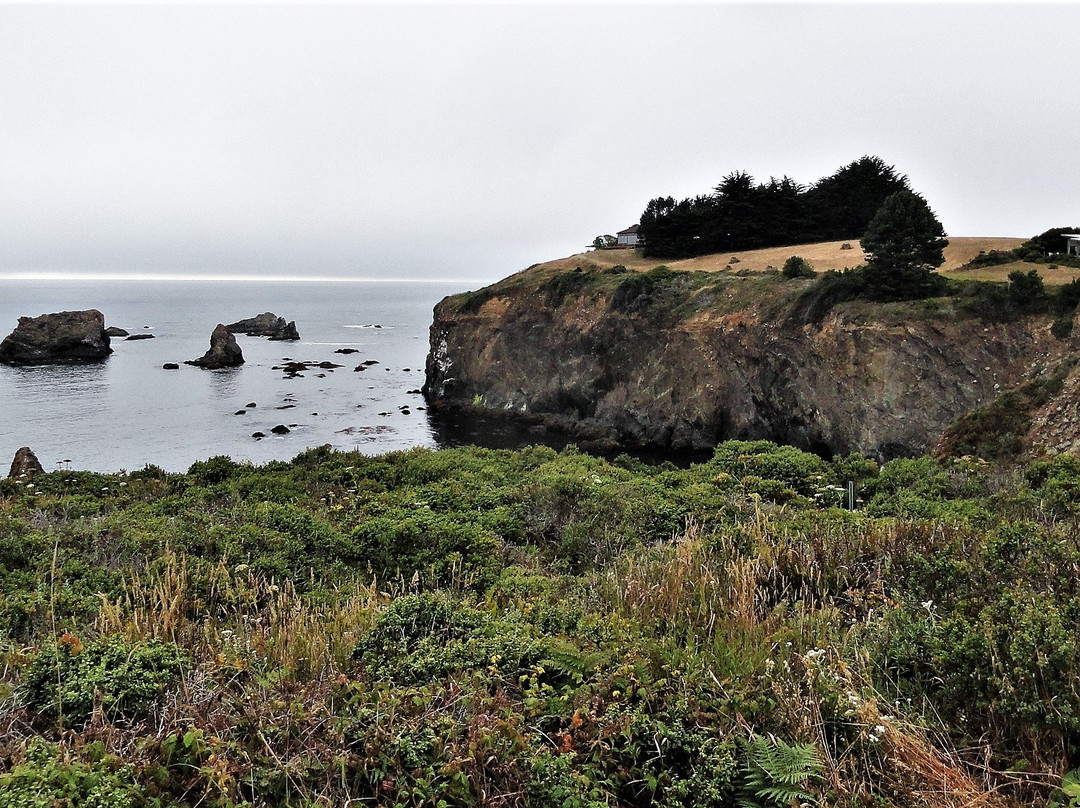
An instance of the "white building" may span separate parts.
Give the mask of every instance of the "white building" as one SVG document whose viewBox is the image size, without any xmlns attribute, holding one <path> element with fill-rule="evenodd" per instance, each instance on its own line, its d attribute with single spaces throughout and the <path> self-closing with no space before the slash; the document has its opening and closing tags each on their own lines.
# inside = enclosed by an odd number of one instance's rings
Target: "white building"
<svg viewBox="0 0 1080 808">
<path fill-rule="evenodd" d="M 638 238 L 639 225 L 636 224 L 631 227 L 617 233 L 617 245 L 620 247 L 635 247 L 639 245 L 639 236 Z"/>
<path fill-rule="evenodd" d="M 1080 255 L 1080 234 L 1063 234 L 1067 244 L 1066 253 L 1072 255 Z"/>
</svg>

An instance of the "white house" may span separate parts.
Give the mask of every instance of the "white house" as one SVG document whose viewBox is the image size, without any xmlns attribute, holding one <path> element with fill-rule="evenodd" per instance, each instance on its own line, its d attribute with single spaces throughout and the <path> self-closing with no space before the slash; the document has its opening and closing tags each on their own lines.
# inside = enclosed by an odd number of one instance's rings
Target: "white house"
<svg viewBox="0 0 1080 808">
<path fill-rule="evenodd" d="M 1063 236 L 1066 240 L 1066 253 L 1072 255 L 1080 255 L 1080 234 L 1063 234 Z"/>
<path fill-rule="evenodd" d="M 617 245 L 620 247 L 635 247 L 639 245 L 639 236 L 638 238 L 639 225 L 636 224 L 628 228 L 617 233 Z"/>
</svg>

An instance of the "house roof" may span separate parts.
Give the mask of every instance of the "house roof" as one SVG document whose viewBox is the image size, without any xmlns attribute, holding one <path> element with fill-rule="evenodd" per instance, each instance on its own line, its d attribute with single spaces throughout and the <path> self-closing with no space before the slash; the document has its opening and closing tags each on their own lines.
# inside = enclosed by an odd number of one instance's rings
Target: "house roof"
<svg viewBox="0 0 1080 808">
<path fill-rule="evenodd" d="M 624 230 L 618 232 L 616 235 L 623 235 L 636 234 L 639 230 L 639 226 L 640 225 L 636 224 Z"/>
</svg>

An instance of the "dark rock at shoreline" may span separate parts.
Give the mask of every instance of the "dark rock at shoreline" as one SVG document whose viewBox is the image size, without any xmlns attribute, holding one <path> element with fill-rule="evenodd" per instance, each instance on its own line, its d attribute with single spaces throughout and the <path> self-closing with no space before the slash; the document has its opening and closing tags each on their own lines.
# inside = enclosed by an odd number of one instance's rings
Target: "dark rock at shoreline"
<svg viewBox="0 0 1080 808">
<path fill-rule="evenodd" d="M 105 329 L 105 331 L 110 337 L 125 337 L 129 336 L 129 332 L 125 329 L 114 326 L 111 326 Z"/>
<path fill-rule="evenodd" d="M 264 336 L 273 341 L 300 340 L 295 321 L 286 322 L 285 319 L 270 312 L 266 312 L 255 317 L 238 321 L 226 326 L 231 333 L 242 333 L 248 336 Z"/>
<path fill-rule="evenodd" d="M 126 337 L 125 341 L 135 341 L 153 339 L 156 337 L 152 334 L 135 334 Z"/>
<path fill-rule="evenodd" d="M 271 429 L 271 432 L 275 434 L 280 435 L 288 434 L 291 430 L 287 426 L 279 424 Z"/>
<path fill-rule="evenodd" d="M 199 359 L 186 361 L 185 364 L 210 369 L 215 369 L 240 366 L 244 363 L 242 352 L 234 337 L 223 324 L 218 324 L 212 333 L 210 340 L 210 349 Z"/>
<path fill-rule="evenodd" d="M 37 317 L 20 317 L 16 329 L 0 343 L 0 363 L 16 365 L 71 364 L 102 361 L 111 353 L 110 338 L 105 329 L 103 313 L 92 309 L 81 311 L 68 311 L 41 315 Z"/>
<path fill-rule="evenodd" d="M 178 370 L 180 366 L 176 363 L 164 363 L 162 366 L 163 369 L 170 370 Z"/>
<path fill-rule="evenodd" d="M 33 451 L 28 447 L 25 446 L 18 449 L 13 459 L 8 476 L 10 478 L 31 477 L 45 472 L 43 468 Z"/>
</svg>

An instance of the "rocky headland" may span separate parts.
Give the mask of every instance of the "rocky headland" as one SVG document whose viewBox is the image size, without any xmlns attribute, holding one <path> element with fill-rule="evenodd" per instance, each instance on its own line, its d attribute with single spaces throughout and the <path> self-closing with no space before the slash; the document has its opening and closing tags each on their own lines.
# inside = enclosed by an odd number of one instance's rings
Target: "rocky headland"
<svg viewBox="0 0 1080 808">
<path fill-rule="evenodd" d="M 16 328 L 0 344 L 0 363 L 11 365 L 76 364 L 103 361 L 112 352 L 109 335 L 106 331 L 104 315 L 97 309 L 44 314 L 37 317 L 20 317 Z"/>
<path fill-rule="evenodd" d="M 986 437 L 971 431 L 1007 428 L 1014 447 L 1035 453 L 1080 448 L 1080 426 L 1074 403 L 1080 372 L 1073 370 L 1080 345 L 1071 322 L 1047 313 L 1008 317 L 961 296 L 887 304 L 853 300 L 821 311 L 814 299 L 815 280 L 785 278 L 778 273 L 680 272 L 661 267 L 648 272 L 589 265 L 583 255 L 580 268 L 541 264 L 483 289 L 446 298 L 435 307 L 423 394 L 433 406 L 523 417 L 607 446 L 706 449 L 726 439 L 769 439 L 828 455 L 858 452 L 884 459 L 965 447 Z"/>
</svg>

